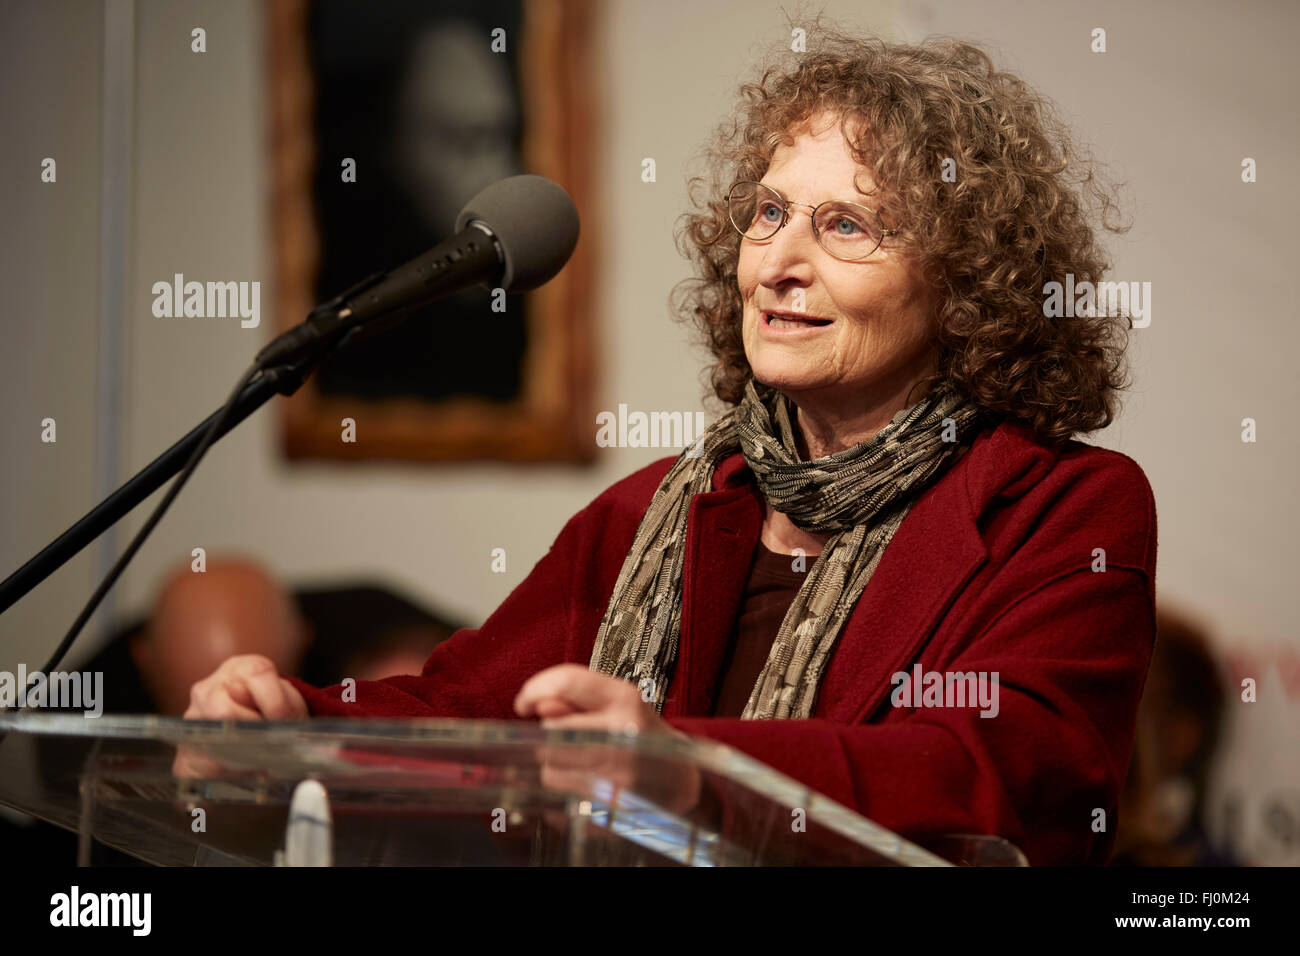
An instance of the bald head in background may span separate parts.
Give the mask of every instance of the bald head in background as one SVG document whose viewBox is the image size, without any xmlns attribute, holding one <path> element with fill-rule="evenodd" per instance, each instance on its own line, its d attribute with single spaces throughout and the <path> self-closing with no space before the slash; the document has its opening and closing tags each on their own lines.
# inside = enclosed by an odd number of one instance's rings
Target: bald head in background
<svg viewBox="0 0 1300 956">
<path fill-rule="evenodd" d="M 192 571 L 188 565 L 166 577 L 146 626 L 132 641 L 131 652 L 140 675 L 162 714 L 181 715 L 188 706 L 191 685 L 214 672 L 225 660 L 234 655 L 259 654 L 272 659 L 281 674 L 296 674 L 309 641 L 309 630 L 292 595 L 264 567 L 250 560 L 234 558 L 210 559 L 204 572 Z"/>
</svg>

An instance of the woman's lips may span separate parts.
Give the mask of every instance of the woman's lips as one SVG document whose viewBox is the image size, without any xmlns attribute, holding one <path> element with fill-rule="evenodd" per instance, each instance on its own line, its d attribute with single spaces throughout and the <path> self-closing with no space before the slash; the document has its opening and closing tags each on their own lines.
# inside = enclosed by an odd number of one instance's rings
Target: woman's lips
<svg viewBox="0 0 1300 956">
<path fill-rule="evenodd" d="M 783 312 L 762 312 L 760 318 L 760 326 L 763 331 L 771 334 L 785 336 L 795 334 L 815 332 L 832 324 L 832 320 L 819 317 Z"/>
</svg>

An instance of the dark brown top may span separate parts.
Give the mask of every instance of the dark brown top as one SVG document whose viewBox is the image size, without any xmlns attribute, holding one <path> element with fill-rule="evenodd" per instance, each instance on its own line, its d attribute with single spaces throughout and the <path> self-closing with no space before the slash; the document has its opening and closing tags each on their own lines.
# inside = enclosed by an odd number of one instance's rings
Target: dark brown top
<svg viewBox="0 0 1300 956">
<path fill-rule="evenodd" d="M 722 678 L 715 701 L 713 716 L 737 718 L 741 716 L 770 651 L 772 644 L 789 607 L 817 557 L 810 555 L 803 558 L 801 571 L 793 570 L 797 556 L 772 552 L 759 541 L 748 581 L 736 619 L 723 665 Z"/>
</svg>

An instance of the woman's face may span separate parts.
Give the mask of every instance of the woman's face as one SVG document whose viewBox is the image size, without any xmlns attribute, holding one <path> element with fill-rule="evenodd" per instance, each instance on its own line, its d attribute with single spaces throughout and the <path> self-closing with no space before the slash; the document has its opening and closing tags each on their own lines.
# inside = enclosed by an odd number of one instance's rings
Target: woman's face
<svg viewBox="0 0 1300 956">
<path fill-rule="evenodd" d="M 756 380 L 784 391 L 799 407 L 820 408 L 834 416 L 891 416 L 906 405 L 911 386 L 934 367 L 934 300 L 913 260 L 904 255 L 895 238 L 886 236 L 881 246 L 864 261 L 845 261 L 834 258 L 815 241 L 810 222 L 811 208 L 790 206 L 790 221 L 769 240 L 741 240 L 737 281 L 743 301 L 743 345 Z M 875 210 L 878 200 L 859 191 L 875 187 L 868 171 L 854 161 L 835 117 L 825 113 L 797 137 L 792 147 L 779 146 L 762 181 L 790 201 L 815 205 L 827 200 L 852 200 Z M 771 322 L 773 311 L 826 321 Z"/>
</svg>

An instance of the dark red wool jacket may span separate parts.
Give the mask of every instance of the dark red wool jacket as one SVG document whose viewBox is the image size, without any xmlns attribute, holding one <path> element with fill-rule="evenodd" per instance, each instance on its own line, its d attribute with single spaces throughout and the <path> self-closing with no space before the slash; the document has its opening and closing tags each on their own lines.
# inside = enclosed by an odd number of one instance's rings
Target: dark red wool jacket
<svg viewBox="0 0 1300 956">
<path fill-rule="evenodd" d="M 1003 424 L 989 430 L 912 506 L 846 625 L 827 668 L 812 719 L 747 721 L 709 717 L 727 645 L 761 529 L 762 501 L 740 453 L 719 464 L 711 491 L 692 500 L 687 529 L 681 642 L 663 713 L 673 727 L 732 745 L 902 835 L 918 840 L 949 833 L 999 833 L 1023 849 L 1032 864 L 1104 863 L 1113 843 L 1117 802 L 1129 760 L 1137 709 L 1153 644 L 1156 520 L 1151 488 L 1137 463 L 1118 453 L 1071 441 L 1059 454 L 1040 444 L 1021 425 Z M 295 680 L 314 715 L 513 719 L 512 701 L 526 678 L 562 661 L 589 664 L 599 624 L 640 520 L 672 459 L 665 458 L 616 483 L 568 522 L 546 556 L 480 628 L 461 630 L 434 650 L 421 675 L 358 683 L 355 703 L 342 703 L 340 688 L 316 689 Z M 999 713 L 982 719 L 977 708 L 894 707 L 890 676 L 919 664 L 928 672 L 999 672 Z M 1095 832 L 1097 808 L 1105 811 L 1104 832 Z"/>
</svg>

